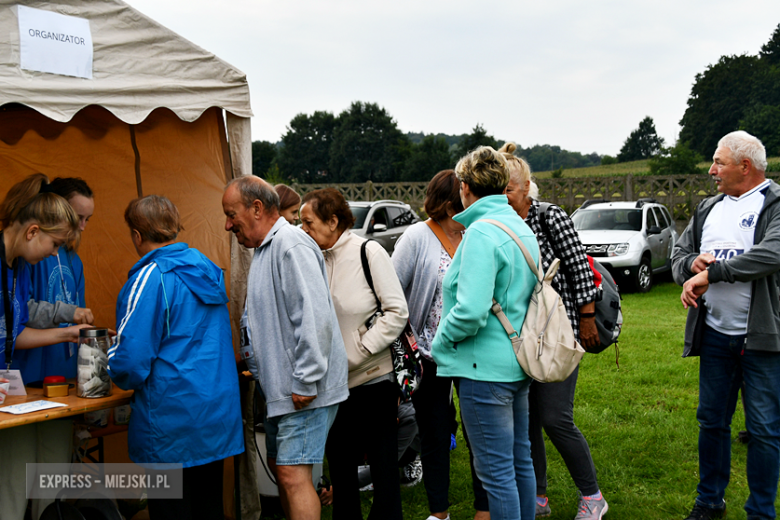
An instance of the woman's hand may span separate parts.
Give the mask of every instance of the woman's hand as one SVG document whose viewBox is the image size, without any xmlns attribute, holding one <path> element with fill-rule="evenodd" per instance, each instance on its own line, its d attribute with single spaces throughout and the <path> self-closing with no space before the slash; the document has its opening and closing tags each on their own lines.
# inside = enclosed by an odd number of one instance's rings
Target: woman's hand
<svg viewBox="0 0 780 520">
<path fill-rule="evenodd" d="M 89 328 L 92 326 L 88 324 L 80 324 L 67 327 L 56 329 L 62 336 L 61 342 L 69 342 L 78 343 L 79 339 L 79 331 L 84 328 Z"/>
<path fill-rule="evenodd" d="M 0 383 L 8 383 L 11 382 L 7 379 L 0 377 Z M 7 395 L 7 391 L 5 389 L 1 388 L 0 389 L 0 394 Z"/>
<path fill-rule="evenodd" d="M 94 318 L 91 309 L 87 308 L 77 308 L 74 313 L 73 322 L 76 324 L 87 324 L 92 325 L 94 322 Z"/>
</svg>

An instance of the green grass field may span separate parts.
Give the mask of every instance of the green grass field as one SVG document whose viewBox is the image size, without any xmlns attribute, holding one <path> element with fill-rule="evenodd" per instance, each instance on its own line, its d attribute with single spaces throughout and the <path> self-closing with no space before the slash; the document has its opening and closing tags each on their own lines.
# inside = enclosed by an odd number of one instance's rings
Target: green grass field
<svg viewBox="0 0 780 520">
<path fill-rule="evenodd" d="M 620 369 L 615 364 L 615 349 L 611 347 L 599 355 L 586 355 L 581 365 L 575 404 L 575 421 L 589 442 L 598 473 L 600 486 L 610 506 L 606 519 L 621 520 L 683 519 L 690 510 L 696 495 L 698 461 L 697 446 L 698 429 L 695 416 L 698 399 L 698 358 L 681 358 L 686 313 L 679 300 L 680 288 L 668 280 L 668 274 L 648 294 L 625 294 L 623 304 L 625 325 L 620 340 Z M 559 455 L 548 441 L 549 476 L 549 496 L 553 520 L 572 520 L 576 513 L 577 491 Z M 457 448 L 452 453 L 450 511 L 452 520 L 471 520 L 473 516 L 471 485 L 467 449 L 459 431 Z M 746 445 L 733 442 L 732 479 L 726 494 L 729 520 L 747 518 L 742 507 L 748 495 L 745 473 Z M 404 516 L 409 520 L 424 520 L 428 515 L 424 486 L 402 489 Z M 733 439 L 745 426 L 740 404 L 733 422 Z M 363 493 L 364 517 L 367 517 L 372 493 Z M 325 508 L 323 518 L 330 519 L 330 508 Z"/>
<path fill-rule="evenodd" d="M 610 165 L 571 169 L 567 169 L 563 171 L 563 178 L 576 178 L 594 176 L 623 176 L 628 174 L 641 175 L 648 175 L 650 174 L 647 160 L 636 161 L 614 164 Z M 769 167 L 776 167 L 771 171 L 776 171 L 777 166 L 780 166 L 780 157 L 768 158 Z M 540 172 L 533 172 L 533 176 L 537 178 L 551 178 L 552 171 L 542 171 Z M 709 168 L 712 164 L 710 160 L 697 164 L 701 168 Z"/>
</svg>

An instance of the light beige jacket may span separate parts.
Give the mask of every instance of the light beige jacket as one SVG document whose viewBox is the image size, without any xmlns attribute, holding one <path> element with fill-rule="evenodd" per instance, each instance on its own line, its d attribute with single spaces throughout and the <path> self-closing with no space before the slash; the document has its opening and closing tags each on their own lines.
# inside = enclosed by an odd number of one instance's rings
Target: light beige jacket
<svg viewBox="0 0 780 520">
<path fill-rule="evenodd" d="M 349 370 L 348 385 L 352 388 L 394 371 L 389 345 L 404 330 L 408 317 L 408 308 L 404 294 L 389 255 L 377 242 L 369 241 L 366 252 L 375 289 L 381 303 L 384 315 L 378 318 L 369 331 L 364 324 L 376 312 L 376 300 L 365 278 L 360 257 L 360 249 L 364 239 L 346 230 L 332 248 L 323 251 L 331 294 L 347 353 Z"/>
</svg>

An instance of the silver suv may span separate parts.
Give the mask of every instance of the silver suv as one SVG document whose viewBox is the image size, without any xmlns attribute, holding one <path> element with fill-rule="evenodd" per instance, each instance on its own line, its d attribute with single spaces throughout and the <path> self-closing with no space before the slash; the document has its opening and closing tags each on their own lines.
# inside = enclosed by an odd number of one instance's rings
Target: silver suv
<svg viewBox="0 0 780 520">
<path fill-rule="evenodd" d="M 674 222 L 667 208 L 653 199 L 641 199 L 635 202 L 610 202 L 602 200 L 590 200 L 585 202 L 571 217 L 587 254 L 597 259 L 614 275 L 627 280 L 636 291 L 645 292 L 651 290 L 653 274 L 671 270 L 671 257 L 674 246 L 678 238 Z"/>
<path fill-rule="evenodd" d="M 420 221 L 419 216 L 413 211 L 409 205 L 399 201 L 389 200 L 367 202 L 347 201 L 355 218 L 352 232 L 362 237 L 375 240 L 381 244 L 390 255 L 393 251 L 395 244 L 403 232 L 411 225 Z"/>
</svg>

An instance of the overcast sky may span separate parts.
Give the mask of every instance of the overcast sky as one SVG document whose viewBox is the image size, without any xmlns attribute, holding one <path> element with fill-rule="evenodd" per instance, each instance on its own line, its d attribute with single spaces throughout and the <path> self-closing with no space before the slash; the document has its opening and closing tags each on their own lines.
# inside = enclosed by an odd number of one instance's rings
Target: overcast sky
<svg viewBox="0 0 780 520">
<path fill-rule="evenodd" d="M 713 0 L 600 1 L 549 0 L 536 2 L 503 0 L 462 1 L 422 0 L 363 1 L 351 0 L 225 0 L 127 0 L 135 8 L 246 73 L 252 93 L 253 140 L 279 141 L 294 115 L 322 110 L 339 113 L 353 101 L 377 102 L 393 116 L 402 131 L 457 134 L 468 133 L 479 122 L 496 138 L 516 141 L 519 145 L 552 144 L 574 151 L 615 155 L 629 134 L 647 114 L 654 119 L 659 135 L 670 142 L 676 138 L 694 77 L 723 55 L 757 53 L 780 22 L 780 0 Z"/>
</svg>

